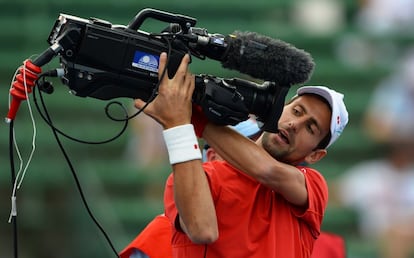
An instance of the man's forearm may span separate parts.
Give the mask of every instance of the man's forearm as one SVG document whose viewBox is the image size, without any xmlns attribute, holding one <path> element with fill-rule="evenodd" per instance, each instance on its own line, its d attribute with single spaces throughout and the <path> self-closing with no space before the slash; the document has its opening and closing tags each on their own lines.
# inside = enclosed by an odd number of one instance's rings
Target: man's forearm
<svg viewBox="0 0 414 258">
<path fill-rule="evenodd" d="M 212 124 L 208 124 L 204 131 L 203 136 L 209 144 L 220 156 L 230 164 L 250 176 L 256 179 L 257 181 L 283 195 L 286 200 L 296 205 L 304 205 L 307 201 L 307 192 L 304 175 L 301 171 L 294 166 L 278 161 L 269 154 L 268 152 L 258 145 L 230 128 Z"/>
<path fill-rule="evenodd" d="M 218 231 L 216 214 L 212 197 L 206 175 L 202 168 L 201 160 L 194 160 L 186 162 L 178 163 L 173 165 L 174 177 L 174 196 L 176 205 L 181 221 L 181 225 L 184 230 L 192 241 L 196 243 L 202 244 L 214 242 L 218 237 Z"/>
</svg>

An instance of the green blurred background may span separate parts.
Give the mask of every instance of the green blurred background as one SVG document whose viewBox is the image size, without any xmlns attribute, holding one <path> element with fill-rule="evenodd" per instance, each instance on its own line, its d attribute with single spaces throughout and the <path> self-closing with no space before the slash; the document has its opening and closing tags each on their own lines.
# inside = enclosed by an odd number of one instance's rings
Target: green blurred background
<svg viewBox="0 0 414 258">
<path fill-rule="evenodd" d="M 207 28 L 209 32 L 230 33 L 236 30 L 253 31 L 286 41 L 311 53 L 316 63 L 316 68 L 311 79 L 307 84 L 324 84 L 346 93 L 346 101 L 350 114 L 350 124 L 343 136 L 330 151 L 330 155 L 317 166 L 331 182 L 354 163 L 380 155 L 382 150 L 365 136 L 361 128 L 361 119 L 370 95 L 379 80 L 390 73 L 402 50 L 412 42 L 412 34 L 372 35 L 355 26 L 355 17 L 360 7 L 358 1 L 341 1 L 259 0 L 251 1 L 229 0 L 168 0 L 86 0 L 0 0 L 0 113 L 5 117 L 8 109 L 8 92 L 15 69 L 27 58 L 40 53 L 48 47 L 46 40 L 59 13 L 70 14 L 84 18 L 95 17 L 110 21 L 114 24 L 127 24 L 141 9 L 149 7 L 198 18 L 197 26 Z M 93 223 L 81 201 L 73 176 L 58 146 L 51 130 L 41 118 L 31 101 L 37 129 L 36 150 L 23 183 L 17 194 L 19 257 L 63 257 L 115 257 L 102 234 Z M 100 145 L 86 145 L 60 138 L 72 162 L 87 200 L 94 215 L 111 239 L 117 251 L 122 250 L 151 219 L 155 215 L 162 212 L 162 195 L 163 183 L 171 169 L 164 163 L 152 168 L 142 168 L 125 159 L 127 144 L 133 133 L 128 126 L 126 133 L 111 143 Z M 56 126 L 71 136 L 90 141 L 108 139 L 121 130 L 123 124 L 109 120 L 104 113 L 106 102 L 72 96 L 64 85 L 54 81 L 55 93 L 44 96 L 49 111 Z M 13 241 L 12 224 L 7 223 L 10 211 L 11 182 L 9 154 L 9 126 L 4 122 L 0 126 L 0 257 L 13 257 Z M 357 231 L 355 211 L 342 207 L 332 200 L 322 228 L 342 235 L 347 239 L 348 257 L 375 257 L 375 247 L 361 240 Z M 32 148 L 33 127 L 25 101 L 20 109 L 15 124 L 16 139 L 25 162 Z M 191 68 L 194 73 L 205 73 L 225 77 L 246 77 L 223 68 L 214 60 L 194 60 Z M 149 32 L 159 32 L 166 24 L 149 23 L 140 28 Z M 56 60 L 46 67 L 55 68 Z M 126 100 L 124 104 L 133 106 L 131 101 Z M 358 42 L 370 46 L 364 49 Z M 16 170 L 19 163 L 16 157 Z"/>
</svg>

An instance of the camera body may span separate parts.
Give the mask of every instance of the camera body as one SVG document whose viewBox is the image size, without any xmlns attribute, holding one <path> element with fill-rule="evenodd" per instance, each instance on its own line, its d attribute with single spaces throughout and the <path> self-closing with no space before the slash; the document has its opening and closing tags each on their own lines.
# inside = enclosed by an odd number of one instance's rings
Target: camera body
<svg viewBox="0 0 414 258">
<path fill-rule="evenodd" d="M 183 56 L 189 51 L 175 47 L 170 49 L 164 39 L 160 37 L 150 36 L 147 32 L 135 31 L 124 26 L 114 26 L 109 22 L 98 19 L 84 19 L 60 13 L 47 41 L 52 45 L 58 41 L 63 45 L 63 50 L 59 53 L 61 66 L 66 71 L 61 81 L 68 86 L 73 94 L 83 97 L 92 97 L 104 100 L 120 97 L 139 98 L 146 100 L 150 97 L 158 81 L 158 66 L 160 53 L 170 51 L 168 65 L 169 76 L 173 75 L 177 69 Z M 195 24 L 194 20 L 191 25 Z"/>
</svg>

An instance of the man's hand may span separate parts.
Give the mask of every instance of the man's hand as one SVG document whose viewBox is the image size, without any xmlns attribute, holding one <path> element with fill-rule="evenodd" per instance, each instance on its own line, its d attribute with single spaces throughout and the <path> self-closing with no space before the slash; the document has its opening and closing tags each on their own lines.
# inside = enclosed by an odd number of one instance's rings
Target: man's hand
<svg viewBox="0 0 414 258">
<path fill-rule="evenodd" d="M 190 57 L 187 53 L 183 58 L 180 65 L 172 79 L 168 79 L 168 71 L 162 79 L 161 76 L 163 69 L 164 71 L 167 61 L 167 54 L 162 52 L 160 56 L 159 75 L 160 84 L 158 94 L 154 100 L 145 108 L 143 112 L 150 116 L 162 125 L 165 130 L 179 125 L 188 124 L 191 122 L 192 106 L 192 97 L 195 85 L 194 75 L 187 69 L 190 61 Z M 141 109 L 147 103 L 140 99 L 135 99 L 135 107 Z"/>
</svg>

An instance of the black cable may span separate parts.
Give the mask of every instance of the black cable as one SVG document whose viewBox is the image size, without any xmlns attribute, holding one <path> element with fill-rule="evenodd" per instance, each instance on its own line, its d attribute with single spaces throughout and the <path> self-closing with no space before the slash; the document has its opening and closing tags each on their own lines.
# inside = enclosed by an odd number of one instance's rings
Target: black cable
<svg viewBox="0 0 414 258">
<path fill-rule="evenodd" d="M 106 232 L 94 216 L 90 208 L 83 192 L 82 187 L 72 163 L 59 137 L 58 133 L 67 138 L 80 143 L 91 144 L 100 144 L 107 143 L 116 139 L 124 133 L 128 124 L 128 120 L 140 114 L 157 95 L 161 79 L 165 76 L 170 59 L 170 55 L 172 49 L 170 40 L 166 37 L 163 37 L 166 41 L 168 45 L 168 52 L 166 65 L 163 70 L 160 79 L 154 88 L 152 93 L 149 99 L 142 109 L 141 109 L 133 115 L 129 117 L 126 108 L 119 102 L 115 101 L 111 102 L 106 106 L 105 111 L 106 115 L 112 120 L 117 121 L 125 121 L 124 126 L 118 134 L 107 140 L 95 142 L 86 141 L 71 137 L 54 126 L 46 106 L 39 86 L 38 88 L 37 86 L 43 110 L 43 113 L 37 101 L 36 95 L 36 91 L 33 91 L 33 98 L 38 111 L 43 119 L 50 127 L 61 151 L 70 169 L 83 203 L 86 209 L 88 214 L 94 223 L 99 229 L 104 236 L 111 249 L 118 258 L 119 256 L 111 240 Z M 118 103 L 124 110 L 127 117 L 123 119 L 118 119 L 111 116 L 108 110 L 110 105 Z M 41 78 L 44 82 L 45 75 L 41 75 L 36 82 L 37 85 Z M 15 230 L 15 236 L 17 239 L 17 227 Z M 17 246 L 16 247 L 16 254 L 15 258 L 17 258 Z M 12 176 L 14 182 L 15 176 Z M 14 138 L 10 137 L 11 141 Z M 17 244 L 17 240 L 14 242 Z M 205 256 L 207 251 L 205 250 Z"/>
<path fill-rule="evenodd" d="M 118 253 L 109 237 L 103 228 L 99 223 L 95 217 L 90 209 L 87 201 L 84 195 L 81 185 L 71 161 L 62 144 L 58 135 L 58 133 L 69 139 L 73 140 L 77 142 L 88 144 L 101 144 L 109 142 L 114 140 L 124 133 L 128 124 L 128 120 L 136 116 L 141 113 L 152 100 L 156 97 L 161 80 L 160 79 L 156 86 L 153 90 L 152 94 L 147 102 L 142 109 L 137 112 L 137 113 L 130 117 L 126 114 L 126 119 L 117 119 L 111 116 L 108 111 L 110 105 L 117 104 L 124 108 L 125 113 L 127 114 L 125 107 L 119 102 L 112 102 L 106 106 L 105 112 L 109 118 L 115 121 L 125 121 L 124 126 L 120 132 L 116 135 L 108 140 L 96 142 L 82 141 L 84 140 L 77 139 L 66 134 L 54 126 L 44 101 L 43 96 L 41 92 L 40 87 L 37 86 L 43 110 L 43 113 L 40 107 L 36 97 L 36 91 L 33 91 L 33 98 L 38 111 L 41 116 L 44 120 L 50 127 L 61 150 L 70 169 L 83 203 L 86 209 L 88 214 L 95 224 L 99 229 L 104 236 L 106 240 L 117 257 L 119 257 Z M 167 38 L 166 40 L 169 50 L 167 56 L 168 56 L 167 63 L 163 71 L 162 70 L 161 79 L 166 73 L 170 58 L 169 57 L 171 53 L 171 43 Z M 42 79 L 44 80 L 44 76 L 41 76 L 36 83 Z"/>
<path fill-rule="evenodd" d="M 12 195 L 12 198 L 14 197 L 18 194 L 14 191 L 15 180 L 16 182 L 16 176 L 14 162 L 14 149 L 13 145 L 14 133 L 14 120 L 11 120 L 10 124 L 9 125 L 9 153 L 10 163 L 11 177 L 12 193 L 13 195 L 14 192 L 14 196 Z M 18 256 L 18 237 L 17 232 L 18 234 L 17 225 L 17 216 L 14 216 L 14 214 L 11 214 L 11 218 L 13 226 L 13 247 L 14 257 L 17 258 Z M 16 204 L 14 200 L 12 199 L 12 212 L 13 212 L 13 208 L 17 208 L 18 207 L 13 207 L 14 204 Z"/>
<path fill-rule="evenodd" d="M 56 127 L 51 123 L 50 117 L 50 115 L 48 120 L 46 113 L 46 109 L 47 110 L 40 87 L 36 87 L 38 90 L 44 113 L 42 111 L 40 107 L 39 106 L 36 95 L 36 91 L 33 91 L 33 99 L 36 107 L 39 113 L 45 122 L 58 133 L 67 138 L 76 142 L 87 144 L 104 144 L 113 141 L 118 138 L 126 131 L 128 124 L 128 119 L 122 120 L 115 120 L 117 121 L 123 121 L 125 122 L 121 130 L 114 136 L 108 139 L 100 141 L 87 141 L 76 138 L 65 133 L 61 130 Z M 126 115 L 126 117 L 128 117 L 127 113 L 128 113 L 126 108 L 119 102 L 112 102 L 112 104 L 118 104 L 123 110 Z M 107 115 L 110 119 L 114 120 L 111 116 L 108 115 L 108 106 L 107 106 L 105 111 Z M 38 84 L 39 80 L 42 79 L 44 80 L 44 76 L 43 76 L 37 80 L 36 84 Z"/>
<path fill-rule="evenodd" d="M 58 135 L 58 131 L 60 133 L 54 126 L 46 107 L 42 97 L 42 94 L 40 94 L 41 103 L 42 103 L 44 109 L 45 117 L 47 122 L 51 127 L 53 133 L 60 149 L 61 150 L 70 169 L 75 182 L 83 204 L 86 209 L 88 214 L 94 223 L 98 228 L 105 238 L 110 247 L 116 256 L 117 257 L 119 257 L 118 253 L 115 248 L 111 240 L 106 232 L 103 228 L 99 223 L 93 214 L 89 206 L 85 196 L 82 189 L 80 182 L 77 175 L 72 163 L 67 153 L 62 144 Z"/>
</svg>

